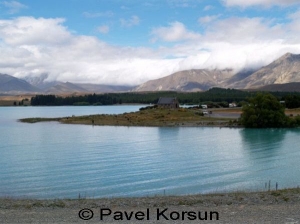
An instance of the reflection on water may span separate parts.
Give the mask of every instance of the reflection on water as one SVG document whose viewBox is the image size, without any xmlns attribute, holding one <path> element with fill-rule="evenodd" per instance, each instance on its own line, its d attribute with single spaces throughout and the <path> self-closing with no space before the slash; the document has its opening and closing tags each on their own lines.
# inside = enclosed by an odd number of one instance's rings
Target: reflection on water
<svg viewBox="0 0 300 224">
<path fill-rule="evenodd" d="M 245 148 L 252 149 L 264 147 L 262 148 L 267 149 L 273 150 L 280 147 L 279 144 L 284 140 L 286 133 L 291 130 L 289 129 L 241 129 L 240 132 L 242 138 L 245 145 Z"/>
<path fill-rule="evenodd" d="M 62 116 L 97 113 L 119 113 L 132 110 L 138 110 L 138 106 L 111 107 L 52 107 L 0 108 L 0 196 L 21 196 L 41 198 L 77 198 L 79 193 L 92 197 L 141 196 L 160 194 L 187 194 L 211 192 L 227 190 L 256 189 L 263 187 L 265 182 L 270 180 L 279 182 L 279 187 L 291 187 L 300 185 L 300 151 L 298 145 L 298 139 L 300 135 L 300 129 L 249 129 L 209 128 L 165 127 L 161 128 L 153 127 L 121 127 L 107 126 L 65 125 L 54 122 L 27 124 L 16 122 L 17 118 L 41 115 L 48 117 Z"/>
<path fill-rule="evenodd" d="M 287 133 L 290 130 L 286 129 L 243 129 L 239 131 L 243 142 L 243 148 L 248 151 L 250 157 L 251 156 L 254 161 L 258 160 L 259 158 L 263 156 L 265 158 L 271 158 L 275 156 L 279 153 L 281 153 L 277 151 L 280 150 L 283 142 Z"/>
<path fill-rule="evenodd" d="M 300 134 L 300 129 L 295 129 L 243 129 L 239 132 L 244 143 L 243 148 L 245 151 L 244 155 L 247 162 L 253 166 L 253 175 L 256 175 L 255 179 L 260 180 L 261 184 L 272 180 L 273 183 L 278 182 L 282 187 L 299 186 L 299 169 L 300 167 L 298 162 L 296 162 L 299 158 L 299 153 L 297 139 Z"/>
</svg>

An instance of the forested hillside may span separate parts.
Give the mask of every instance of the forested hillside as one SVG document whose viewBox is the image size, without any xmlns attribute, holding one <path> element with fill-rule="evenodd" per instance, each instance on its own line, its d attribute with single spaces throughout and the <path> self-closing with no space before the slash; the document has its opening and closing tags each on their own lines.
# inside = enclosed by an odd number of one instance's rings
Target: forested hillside
<svg viewBox="0 0 300 224">
<path fill-rule="evenodd" d="M 194 92 L 190 93 L 174 92 L 160 92 L 138 93 L 119 93 L 97 94 L 92 94 L 80 96 L 61 97 L 53 95 L 38 95 L 31 98 L 31 105 L 35 106 L 40 105 L 106 105 L 135 103 L 140 104 L 154 104 L 158 102 L 159 97 L 175 97 L 179 100 L 180 104 L 198 104 L 208 102 L 218 102 L 229 103 L 234 102 L 238 103 L 247 100 L 248 97 L 254 96 L 256 92 L 243 91 L 232 89 L 213 88 L 205 92 Z M 273 92 L 272 95 L 276 96 L 280 100 L 284 99 L 285 96 L 287 100 L 292 98 L 290 97 L 286 97 L 292 94 L 295 98 L 300 97 L 300 93 Z"/>
</svg>

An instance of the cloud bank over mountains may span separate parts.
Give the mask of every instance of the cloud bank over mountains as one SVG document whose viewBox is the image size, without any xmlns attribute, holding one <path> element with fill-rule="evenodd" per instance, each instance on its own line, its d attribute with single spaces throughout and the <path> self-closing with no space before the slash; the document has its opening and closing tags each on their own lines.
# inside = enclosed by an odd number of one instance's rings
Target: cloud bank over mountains
<svg viewBox="0 0 300 224">
<path fill-rule="evenodd" d="M 131 46 L 110 44 L 93 35 L 82 35 L 66 26 L 66 18 L 16 17 L 0 20 L 0 72 L 20 78 L 28 76 L 37 76 L 48 73 L 47 81 L 66 81 L 82 83 L 137 85 L 149 80 L 159 78 L 181 70 L 207 68 L 212 69 L 216 68 L 220 69 L 231 68 L 238 70 L 266 65 L 287 52 L 300 53 L 300 9 L 286 15 L 284 21 L 268 17 L 259 17 L 223 16 L 219 14 L 200 16 L 194 22 L 199 29 L 190 29 L 183 21 L 177 20 L 150 28 L 148 34 L 148 45 L 142 46 Z M 247 1 L 229 0 L 223 0 L 222 3 L 227 7 L 248 7 L 277 5 L 279 7 L 286 7 L 292 5 L 300 4 L 300 0 L 251 0 Z M 129 19 L 120 20 L 121 25 L 126 29 L 131 29 L 138 26 L 143 26 L 143 20 L 136 15 L 132 15 Z M 188 7 L 192 3 L 188 0 L 179 2 L 169 0 L 176 7 Z M 98 27 L 98 31 L 108 36 L 111 27 L 104 25 Z M 91 14 L 86 12 L 85 17 L 102 17 L 106 15 L 100 13 Z M 7 7 L 14 7 L 15 10 L 28 7 L 20 3 L 13 6 L 6 4 Z M 113 16 L 115 12 L 107 11 L 107 15 Z M 207 6 L 205 11 L 209 11 L 212 7 Z"/>
</svg>

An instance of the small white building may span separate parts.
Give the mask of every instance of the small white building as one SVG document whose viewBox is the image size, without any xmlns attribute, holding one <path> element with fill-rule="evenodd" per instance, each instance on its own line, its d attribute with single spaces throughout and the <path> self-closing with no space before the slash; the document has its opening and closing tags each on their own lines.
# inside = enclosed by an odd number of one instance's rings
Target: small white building
<svg viewBox="0 0 300 224">
<path fill-rule="evenodd" d="M 208 108 L 207 105 L 201 105 L 202 109 L 207 109 Z"/>
<path fill-rule="evenodd" d="M 236 103 L 230 103 L 229 106 L 229 108 L 233 108 L 237 107 Z"/>
</svg>

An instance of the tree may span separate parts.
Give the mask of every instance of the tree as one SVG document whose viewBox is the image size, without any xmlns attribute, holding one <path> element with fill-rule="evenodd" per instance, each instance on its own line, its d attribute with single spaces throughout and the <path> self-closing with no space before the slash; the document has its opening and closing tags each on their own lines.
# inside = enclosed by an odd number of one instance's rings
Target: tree
<svg viewBox="0 0 300 224">
<path fill-rule="evenodd" d="M 288 95 L 284 97 L 283 98 L 283 99 L 285 102 L 286 107 L 290 109 L 293 108 L 299 108 L 300 106 L 300 96 L 294 95 Z"/>
<path fill-rule="evenodd" d="M 247 104 L 243 105 L 241 118 L 240 120 L 242 125 L 248 128 L 269 128 L 274 127 L 276 128 L 289 126 L 290 122 L 288 117 L 285 115 L 284 108 L 280 103 L 276 97 L 268 93 L 257 93 L 256 96 L 249 99 Z"/>
</svg>

